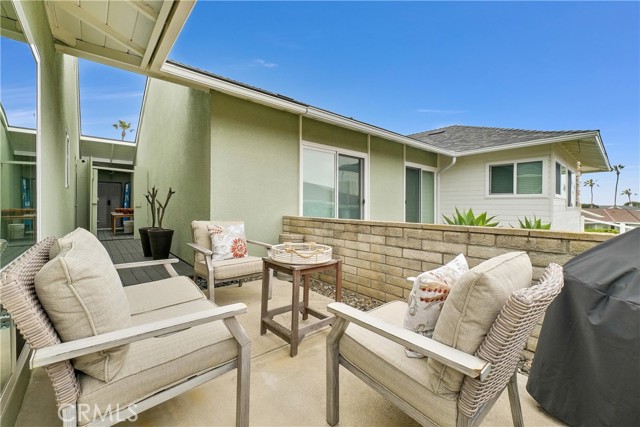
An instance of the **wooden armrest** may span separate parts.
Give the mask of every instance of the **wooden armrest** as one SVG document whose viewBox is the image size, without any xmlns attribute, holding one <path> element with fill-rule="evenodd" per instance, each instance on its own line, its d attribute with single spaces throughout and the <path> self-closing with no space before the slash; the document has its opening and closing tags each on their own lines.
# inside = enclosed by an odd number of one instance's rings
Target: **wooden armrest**
<svg viewBox="0 0 640 427">
<path fill-rule="evenodd" d="M 119 330 L 38 349 L 34 351 L 30 361 L 30 368 L 41 367 L 66 360 L 137 341 L 183 330 L 203 324 L 236 316 L 247 312 L 247 306 L 241 302 L 209 309 Z"/>
<path fill-rule="evenodd" d="M 189 243 L 188 241 L 187 245 L 194 249 L 196 251 L 206 256 L 212 256 L 213 254 L 214 253 L 210 250 L 200 245 L 193 243 Z"/>
<path fill-rule="evenodd" d="M 249 243 L 261 246 L 269 250 L 271 249 L 273 245 L 266 243 L 258 241 L 252 240 L 247 239 L 247 243 Z"/>
<path fill-rule="evenodd" d="M 468 376 L 482 380 L 488 375 L 491 367 L 490 363 L 474 356 L 403 328 L 395 326 L 374 317 L 366 313 L 341 303 L 334 302 L 328 305 L 327 310 L 338 317 L 354 323 L 366 329 L 417 352 L 442 363 Z"/>
<path fill-rule="evenodd" d="M 168 264 L 179 263 L 180 260 L 176 258 L 171 258 L 167 259 L 155 260 L 128 263 L 113 264 L 116 269 L 123 269 L 145 267 L 159 265 L 164 265 Z"/>
</svg>

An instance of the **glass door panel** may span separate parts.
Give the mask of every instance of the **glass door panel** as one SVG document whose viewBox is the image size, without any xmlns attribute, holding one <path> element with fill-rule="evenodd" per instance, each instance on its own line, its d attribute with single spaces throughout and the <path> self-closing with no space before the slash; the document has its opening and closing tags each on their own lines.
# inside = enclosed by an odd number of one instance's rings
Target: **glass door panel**
<svg viewBox="0 0 640 427">
<path fill-rule="evenodd" d="M 348 219 L 362 219 L 363 197 L 363 159 L 339 154 L 338 159 L 338 187 L 339 191 L 338 196 L 339 218 Z"/>
<path fill-rule="evenodd" d="M 303 216 L 331 218 L 335 218 L 335 190 L 336 186 L 335 177 L 335 154 L 313 149 L 303 148 Z"/>
<path fill-rule="evenodd" d="M 405 204 L 405 221 L 409 222 L 420 223 L 420 203 L 421 183 L 420 170 L 415 168 L 406 168 Z"/>
<path fill-rule="evenodd" d="M 430 224 L 434 223 L 435 200 L 434 193 L 435 186 L 434 179 L 434 172 L 422 171 L 421 210 L 421 222 Z"/>
</svg>

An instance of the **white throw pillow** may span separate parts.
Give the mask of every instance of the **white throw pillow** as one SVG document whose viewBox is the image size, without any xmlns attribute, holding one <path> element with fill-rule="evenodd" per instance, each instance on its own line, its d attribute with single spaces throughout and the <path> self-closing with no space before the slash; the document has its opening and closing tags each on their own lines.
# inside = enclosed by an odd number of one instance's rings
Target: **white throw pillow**
<svg viewBox="0 0 640 427">
<path fill-rule="evenodd" d="M 208 226 L 211 239 L 211 244 L 213 253 L 212 260 L 217 261 L 235 258 L 242 258 L 247 256 L 247 245 L 244 228 L 244 224 L 239 224 L 223 226 L 214 224 Z"/>
<path fill-rule="evenodd" d="M 422 273 L 415 280 L 408 301 L 408 309 L 404 321 L 404 328 L 425 336 L 431 338 L 445 301 L 456 282 L 469 269 L 464 255 L 460 254 L 450 262 L 436 269 Z M 425 356 L 405 348 L 408 357 L 420 358 Z"/>
<path fill-rule="evenodd" d="M 131 325 L 130 307 L 118 274 L 105 248 L 94 235 L 81 227 L 63 237 L 58 239 L 49 252 L 56 255 L 41 268 L 35 276 L 34 284 L 38 298 L 63 342 L 70 341 L 106 333 L 126 328 Z M 75 368 L 102 381 L 110 381 L 124 364 L 129 344 L 74 358 L 72 362 Z"/>
</svg>

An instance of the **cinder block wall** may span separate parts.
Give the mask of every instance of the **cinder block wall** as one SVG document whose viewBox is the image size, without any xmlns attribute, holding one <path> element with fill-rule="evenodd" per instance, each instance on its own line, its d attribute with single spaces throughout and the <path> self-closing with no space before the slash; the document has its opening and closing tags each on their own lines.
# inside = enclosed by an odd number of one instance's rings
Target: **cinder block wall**
<svg viewBox="0 0 640 427">
<path fill-rule="evenodd" d="M 311 241 L 332 246 L 334 257 L 343 260 L 342 287 L 385 302 L 399 299 L 406 300 L 412 285 L 406 278 L 439 267 L 461 253 L 465 255 L 470 268 L 494 256 L 513 251 L 527 251 L 533 266 L 534 279 L 538 279 L 548 264 L 552 262 L 562 265 L 573 257 L 614 236 L 605 234 L 565 232 L 508 228 L 471 227 L 391 222 L 363 221 L 285 216 L 283 220 L 283 232 L 303 234 L 307 242 Z M 540 330 L 538 326 L 527 344 L 527 350 L 534 353 Z M 322 274 L 317 278 L 328 283 L 334 283 L 334 276 Z"/>
</svg>

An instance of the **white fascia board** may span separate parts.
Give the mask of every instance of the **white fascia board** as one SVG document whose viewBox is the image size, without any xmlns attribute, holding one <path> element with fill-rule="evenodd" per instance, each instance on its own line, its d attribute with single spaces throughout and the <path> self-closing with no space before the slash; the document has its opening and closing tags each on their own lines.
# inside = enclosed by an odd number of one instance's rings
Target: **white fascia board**
<svg viewBox="0 0 640 427">
<path fill-rule="evenodd" d="M 88 136 L 80 136 L 81 142 L 89 142 L 106 143 L 116 145 L 128 146 L 135 149 L 135 142 L 124 141 L 105 138 Z"/>
<path fill-rule="evenodd" d="M 407 145 L 422 150 L 454 157 L 455 153 L 451 151 L 427 145 L 417 140 L 380 128 L 370 125 L 324 110 L 279 98 L 275 96 L 229 82 L 169 63 L 164 63 L 160 71 L 179 78 L 192 81 L 198 84 L 207 86 L 211 89 L 236 97 L 241 98 L 264 105 L 339 126 Z"/>
<path fill-rule="evenodd" d="M 310 106 L 305 116 L 310 118 L 361 132 L 366 134 L 383 138 L 395 142 L 403 144 L 422 150 L 453 157 L 456 155 L 453 151 L 446 150 L 436 147 L 427 145 L 426 143 L 374 126 L 327 111 Z"/>
<path fill-rule="evenodd" d="M 610 162 L 602 141 L 601 137 L 600 132 L 596 132 L 595 134 L 595 138 L 597 146 L 601 154 L 601 155 L 605 161 L 606 165 L 610 172 L 612 170 Z"/>
<path fill-rule="evenodd" d="M 7 130 L 8 132 L 12 132 L 19 133 L 36 135 L 37 133 L 35 129 L 27 128 L 23 128 L 17 127 L 7 126 Z"/>
<path fill-rule="evenodd" d="M 278 109 L 288 111 L 297 114 L 305 114 L 308 108 L 300 104 L 284 100 L 268 94 L 263 93 L 228 82 L 191 70 L 166 62 L 161 67 L 160 71 L 182 79 L 189 80 L 217 91 L 237 97 L 249 100 Z"/>
<path fill-rule="evenodd" d="M 466 151 L 458 152 L 455 154 L 459 157 L 486 153 L 527 147 L 539 145 L 559 143 L 560 142 L 566 142 L 578 139 L 593 137 L 598 137 L 598 131 L 586 132 L 577 134 L 567 135 L 549 138 L 539 139 L 518 143 L 512 144 L 478 149 Z"/>
</svg>

